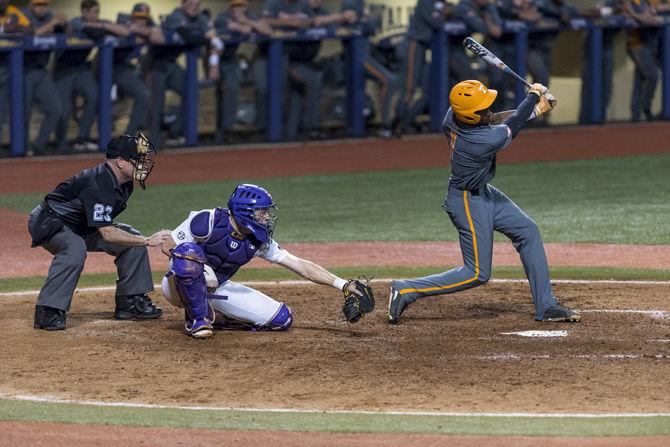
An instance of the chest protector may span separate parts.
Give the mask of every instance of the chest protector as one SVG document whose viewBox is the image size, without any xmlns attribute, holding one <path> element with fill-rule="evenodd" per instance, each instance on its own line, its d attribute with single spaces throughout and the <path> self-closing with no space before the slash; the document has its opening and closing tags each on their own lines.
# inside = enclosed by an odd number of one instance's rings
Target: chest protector
<svg viewBox="0 0 670 447">
<path fill-rule="evenodd" d="M 231 278 L 238 270 L 242 266 L 249 262 L 262 245 L 250 236 L 240 239 L 233 236 L 234 230 L 228 219 L 229 215 L 227 209 L 215 208 L 211 217 L 211 212 L 201 212 L 191 221 L 191 232 L 205 252 L 208 265 L 212 267 L 220 284 Z"/>
</svg>

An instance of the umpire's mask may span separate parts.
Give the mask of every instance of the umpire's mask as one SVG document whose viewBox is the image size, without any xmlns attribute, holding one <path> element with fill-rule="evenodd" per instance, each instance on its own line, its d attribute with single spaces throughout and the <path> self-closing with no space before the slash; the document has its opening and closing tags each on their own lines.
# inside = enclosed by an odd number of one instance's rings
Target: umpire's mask
<svg viewBox="0 0 670 447">
<path fill-rule="evenodd" d="M 155 162 L 150 156 L 158 153 L 157 152 L 156 146 L 145 137 L 141 132 L 135 137 L 127 134 L 121 135 L 113 139 L 107 144 L 106 157 L 107 159 L 120 157 L 132 161 L 134 168 L 134 179 L 138 181 L 142 189 L 146 189 L 145 182 L 152 170 Z"/>
</svg>

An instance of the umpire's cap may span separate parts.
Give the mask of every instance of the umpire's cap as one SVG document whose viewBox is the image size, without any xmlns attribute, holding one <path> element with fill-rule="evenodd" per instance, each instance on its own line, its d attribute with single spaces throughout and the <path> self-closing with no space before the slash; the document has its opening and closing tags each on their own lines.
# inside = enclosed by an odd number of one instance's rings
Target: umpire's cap
<svg viewBox="0 0 670 447">
<path fill-rule="evenodd" d="M 138 18 L 145 18 L 150 19 L 150 8 L 148 4 L 146 3 L 141 2 L 135 4 L 132 9 L 132 16 Z"/>
<path fill-rule="evenodd" d="M 106 150 L 106 159 L 113 159 L 119 157 L 130 160 L 137 160 L 144 156 L 157 153 L 155 145 L 148 140 L 141 132 L 136 136 L 125 134 L 118 136 L 109 141 Z"/>
</svg>

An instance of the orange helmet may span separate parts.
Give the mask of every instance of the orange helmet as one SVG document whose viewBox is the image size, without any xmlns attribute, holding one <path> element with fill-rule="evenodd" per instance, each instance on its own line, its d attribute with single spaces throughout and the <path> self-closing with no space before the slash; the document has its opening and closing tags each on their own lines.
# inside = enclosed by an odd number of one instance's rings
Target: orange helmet
<svg viewBox="0 0 670 447">
<path fill-rule="evenodd" d="M 461 121 L 468 124 L 475 124 L 479 123 L 481 118 L 477 113 L 490 107 L 494 101 L 497 95 L 497 91 L 492 89 L 488 89 L 480 81 L 474 80 L 466 80 L 460 82 L 453 87 L 450 93 L 449 98 L 450 105 L 456 117 Z"/>
</svg>

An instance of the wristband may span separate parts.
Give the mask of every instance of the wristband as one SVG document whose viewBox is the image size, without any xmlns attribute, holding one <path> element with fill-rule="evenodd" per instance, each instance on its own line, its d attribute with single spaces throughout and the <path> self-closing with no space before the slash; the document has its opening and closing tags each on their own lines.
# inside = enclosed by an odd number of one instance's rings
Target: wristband
<svg viewBox="0 0 670 447">
<path fill-rule="evenodd" d="M 222 51 L 224 47 L 224 44 L 222 40 L 217 36 L 218 37 L 214 37 L 211 39 L 211 43 L 214 48 L 219 51 Z"/>
<path fill-rule="evenodd" d="M 342 279 L 338 277 L 335 277 L 337 278 L 333 281 L 332 286 L 338 289 L 343 291 L 344 286 L 347 284 L 347 281 Z"/>
<path fill-rule="evenodd" d="M 210 67 L 214 67 L 219 65 L 220 56 L 217 54 L 210 54 L 209 59 L 209 65 Z"/>
</svg>

